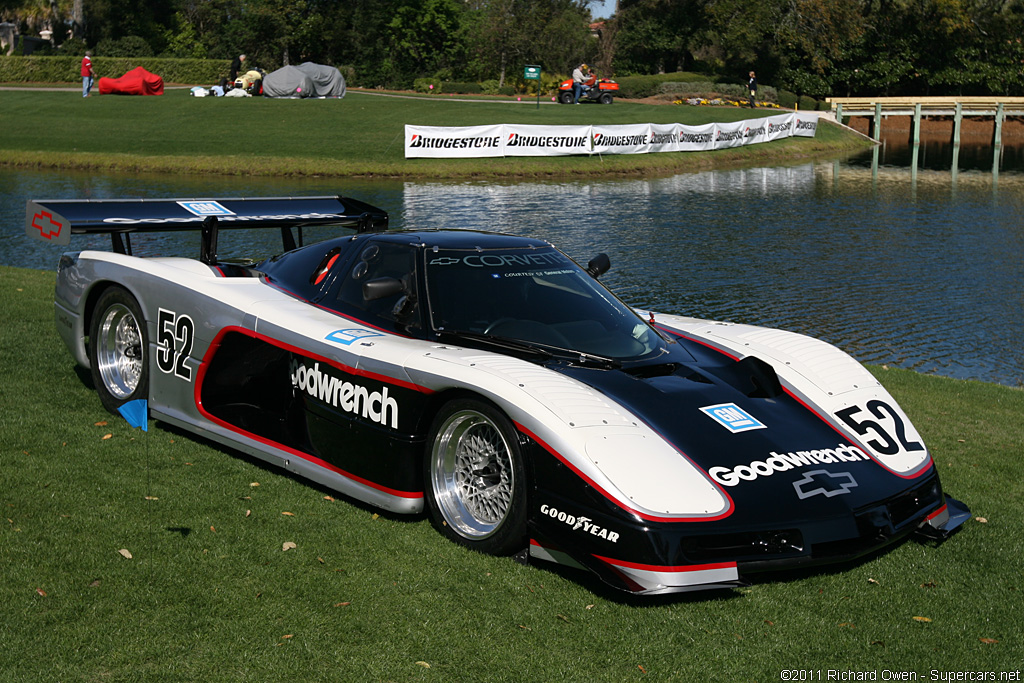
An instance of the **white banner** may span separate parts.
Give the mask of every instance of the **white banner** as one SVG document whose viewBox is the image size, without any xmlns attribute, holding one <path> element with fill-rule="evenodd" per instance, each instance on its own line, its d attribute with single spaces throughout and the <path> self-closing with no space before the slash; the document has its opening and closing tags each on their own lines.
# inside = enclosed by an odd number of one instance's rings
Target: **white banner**
<svg viewBox="0 0 1024 683">
<path fill-rule="evenodd" d="M 505 124 L 504 129 L 504 143 L 503 148 L 505 156 L 549 156 L 590 154 L 590 139 L 591 126 L 546 126 Z"/>
<path fill-rule="evenodd" d="M 794 115 L 790 113 L 768 117 L 764 120 L 766 123 L 766 141 L 772 141 L 792 136 L 792 132 L 794 123 Z"/>
<path fill-rule="evenodd" d="M 716 124 L 712 123 L 699 126 L 693 126 L 681 125 L 679 130 L 678 145 L 678 151 L 704 151 L 714 149 L 714 144 Z"/>
<path fill-rule="evenodd" d="M 631 124 L 629 125 L 593 126 L 591 136 L 593 147 L 592 153 L 599 154 L 636 154 L 649 152 L 651 124 Z"/>
<path fill-rule="evenodd" d="M 815 114 L 794 114 L 795 123 L 793 135 L 807 137 L 814 137 L 816 133 L 816 129 L 818 122 L 818 116 Z"/>
<path fill-rule="evenodd" d="M 405 126 L 405 157 L 438 158 L 459 158 L 502 157 L 502 136 L 504 128 L 502 124 L 483 126 L 459 127 Z"/>
<path fill-rule="evenodd" d="M 485 126 L 457 127 L 405 126 L 405 158 L 451 158 L 518 156 L 550 156 L 604 154 L 628 154 L 679 151 L 707 151 L 772 141 L 793 136 L 815 137 L 818 120 L 818 114 L 787 113 L 779 115 L 727 123 L 711 123 L 699 126 L 676 124 L 637 124 L 598 126 L 549 126 L 498 124 Z"/>
<path fill-rule="evenodd" d="M 649 148 L 648 151 L 652 153 L 663 152 L 672 152 L 679 151 L 679 147 L 678 142 L 679 138 L 680 124 L 650 124 L 651 131 Z"/>
<path fill-rule="evenodd" d="M 727 123 L 715 123 L 715 149 L 720 149 L 738 147 L 744 145 L 746 141 L 745 132 L 749 127 L 747 120 Z"/>
</svg>

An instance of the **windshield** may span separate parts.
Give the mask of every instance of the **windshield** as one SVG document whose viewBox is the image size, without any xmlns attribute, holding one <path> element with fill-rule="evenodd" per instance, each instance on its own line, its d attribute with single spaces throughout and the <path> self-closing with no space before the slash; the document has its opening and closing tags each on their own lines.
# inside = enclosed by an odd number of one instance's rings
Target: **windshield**
<svg viewBox="0 0 1024 683">
<path fill-rule="evenodd" d="M 438 332 L 482 334 L 622 360 L 643 358 L 662 348 L 663 340 L 644 320 L 623 304 L 574 262 L 553 247 L 525 248 L 511 249 L 429 250 L 426 254 L 426 281 L 432 325 Z"/>
</svg>

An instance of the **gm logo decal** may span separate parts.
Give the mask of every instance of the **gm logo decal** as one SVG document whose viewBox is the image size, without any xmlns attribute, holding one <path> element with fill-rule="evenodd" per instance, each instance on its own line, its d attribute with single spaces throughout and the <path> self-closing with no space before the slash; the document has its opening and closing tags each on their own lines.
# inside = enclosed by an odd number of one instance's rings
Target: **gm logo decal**
<svg viewBox="0 0 1024 683">
<path fill-rule="evenodd" d="M 233 216 L 235 213 L 225 208 L 218 201 L 178 201 L 177 203 L 192 214 L 203 217 L 208 216 Z"/>
<path fill-rule="evenodd" d="M 325 336 L 325 340 L 341 344 L 347 346 L 356 341 L 370 337 L 378 337 L 384 335 L 366 329 L 358 328 L 336 330 Z"/>
<path fill-rule="evenodd" d="M 733 433 L 738 433 L 751 430 L 767 428 L 766 426 L 734 403 L 720 404 L 700 408 L 700 410 Z"/>
</svg>

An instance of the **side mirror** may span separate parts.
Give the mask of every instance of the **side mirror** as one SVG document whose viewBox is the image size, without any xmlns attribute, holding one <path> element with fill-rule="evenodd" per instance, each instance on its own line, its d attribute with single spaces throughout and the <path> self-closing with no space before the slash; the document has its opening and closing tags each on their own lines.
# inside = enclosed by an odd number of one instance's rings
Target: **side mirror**
<svg viewBox="0 0 1024 683">
<path fill-rule="evenodd" d="M 596 279 L 609 270 L 611 265 L 609 257 L 604 253 L 600 253 L 588 262 L 586 271 L 590 276 Z"/>
<path fill-rule="evenodd" d="M 382 277 L 365 282 L 362 287 L 362 293 L 365 301 L 373 301 L 403 293 L 406 287 L 400 279 L 392 277 Z"/>
</svg>

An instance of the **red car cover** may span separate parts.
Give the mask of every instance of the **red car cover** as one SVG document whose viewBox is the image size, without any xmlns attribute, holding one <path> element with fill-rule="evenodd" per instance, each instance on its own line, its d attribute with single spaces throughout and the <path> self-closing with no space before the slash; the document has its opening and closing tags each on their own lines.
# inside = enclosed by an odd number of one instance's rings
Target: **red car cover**
<svg viewBox="0 0 1024 683">
<path fill-rule="evenodd" d="M 151 73 L 141 67 L 136 67 L 118 78 L 112 78 L 104 77 L 99 79 L 99 94 L 153 95 L 162 95 L 164 89 L 162 77 Z"/>
</svg>

